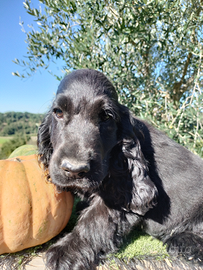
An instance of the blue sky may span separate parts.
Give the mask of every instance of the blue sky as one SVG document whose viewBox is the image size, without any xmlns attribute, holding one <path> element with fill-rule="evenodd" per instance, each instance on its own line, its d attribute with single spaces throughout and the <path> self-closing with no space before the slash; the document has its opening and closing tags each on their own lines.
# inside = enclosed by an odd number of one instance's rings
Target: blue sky
<svg viewBox="0 0 203 270">
<path fill-rule="evenodd" d="M 21 26 L 19 25 L 20 17 L 24 24 L 25 28 L 28 29 L 27 25 L 32 23 L 33 18 L 27 13 L 23 6 L 23 0 L 1 0 L 0 3 L 0 112 L 17 111 L 25 112 L 26 111 L 34 113 L 43 113 L 47 111 L 56 92 L 59 82 L 47 71 L 41 70 L 29 78 L 23 79 L 13 76 L 11 72 L 20 71 L 20 67 L 12 62 L 15 58 L 23 59 L 24 54 L 25 56 L 27 51 L 26 49 L 27 45 L 25 42 L 26 34 L 21 31 Z M 57 75 L 63 75 L 60 69 L 63 63 L 58 62 L 56 66 L 52 65 L 50 69 Z M 38 7 L 38 0 L 32 0 L 34 7 Z"/>
</svg>

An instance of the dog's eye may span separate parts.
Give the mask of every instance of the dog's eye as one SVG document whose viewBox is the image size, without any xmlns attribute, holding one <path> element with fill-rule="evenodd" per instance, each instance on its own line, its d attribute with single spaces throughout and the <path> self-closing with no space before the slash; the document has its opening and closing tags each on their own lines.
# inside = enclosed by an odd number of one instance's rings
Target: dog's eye
<svg viewBox="0 0 203 270">
<path fill-rule="evenodd" d="M 56 117 L 59 119 L 63 118 L 63 111 L 61 109 L 57 108 L 56 107 L 53 111 Z"/>
<path fill-rule="evenodd" d="M 112 118 L 112 116 L 108 111 L 104 111 L 104 109 L 99 115 L 99 117 L 100 121 L 104 122 L 107 121 Z"/>
</svg>

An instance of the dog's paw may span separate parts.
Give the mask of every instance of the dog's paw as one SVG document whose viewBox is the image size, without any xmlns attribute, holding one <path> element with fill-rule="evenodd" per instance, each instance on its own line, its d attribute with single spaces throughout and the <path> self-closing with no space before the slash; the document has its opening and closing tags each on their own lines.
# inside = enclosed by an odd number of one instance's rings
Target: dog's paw
<svg viewBox="0 0 203 270">
<path fill-rule="evenodd" d="M 79 248 L 79 246 L 75 252 L 73 248 L 67 248 L 71 246 L 70 244 L 69 246 L 58 244 L 57 243 L 55 244 L 49 248 L 45 255 L 45 261 L 46 269 L 53 270 L 85 270 L 83 269 L 90 270 L 96 270 L 96 266 L 95 261 L 91 261 L 89 257 L 85 256 L 85 250 L 84 248 L 84 252 L 80 252 Z"/>
<path fill-rule="evenodd" d="M 181 256 L 188 261 L 190 261 L 203 265 L 203 240 L 201 237 L 190 232 L 183 232 L 185 233 L 178 234 L 174 236 L 167 240 L 167 249 L 170 255 L 175 256 Z"/>
<path fill-rule="evenodd" d="M 47 269 L 54 270 L 73 270 L 73 268 L 71 266 L 71 262 L 68 257 L 65 251 L 65 248 L 61 246 L 56 244 L 56 245 L 51 246 L 46 253 L 45 258 L 45 264 Z"/>
</svg>

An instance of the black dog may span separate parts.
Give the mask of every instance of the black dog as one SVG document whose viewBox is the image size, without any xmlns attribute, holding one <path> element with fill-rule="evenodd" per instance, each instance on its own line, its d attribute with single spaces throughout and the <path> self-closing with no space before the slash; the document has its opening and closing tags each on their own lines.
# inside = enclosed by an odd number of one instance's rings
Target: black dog
<svg viewBox="0 0 203 270">
<path fill-rule="evenodd" d="M 147 233 L 160 239 L 167 244 L 169 253 L 182 255 L 187 259 L 197 261 L 203 261 L 203 160 L 170 139 L 165 135 L 148 124 L 134 117 L 127 108 L 119 103 L 114 87 L 108 79 L 100 72 L 88 69 L 83 69 L 73 72 L 64 78 L 60 84 L 52 107 L 40 127 L 38 136 L 39 158 L 48 172 L 52 182 L 59 188 L 77 194 L 88 203 L 88 207 L 83 210 L 76 226 L 71 233 L 64 237 L 49 249 L 46 255 L 46 262 L 48 267 L 53 270 L 71 270 L 96 269 L 101 256 L 114 251 L 122 242 L 123 237 L 136 225 L 141 225 Z"/>
</svg>

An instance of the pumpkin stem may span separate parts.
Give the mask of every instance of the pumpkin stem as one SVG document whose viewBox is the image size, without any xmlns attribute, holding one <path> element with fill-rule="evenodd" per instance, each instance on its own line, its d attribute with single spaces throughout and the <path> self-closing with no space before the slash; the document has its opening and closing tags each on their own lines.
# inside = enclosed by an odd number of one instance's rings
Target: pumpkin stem
<svg viewBox="0 0 203 270">
<path fill-rule="evenodd" d="M 21 162 L 22 162 L 22 159 L 18 158 L 14 158 L 14 161 Z"/>
</svg>

